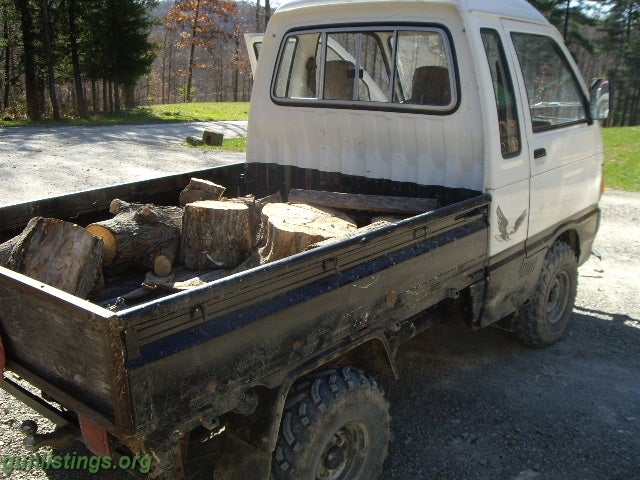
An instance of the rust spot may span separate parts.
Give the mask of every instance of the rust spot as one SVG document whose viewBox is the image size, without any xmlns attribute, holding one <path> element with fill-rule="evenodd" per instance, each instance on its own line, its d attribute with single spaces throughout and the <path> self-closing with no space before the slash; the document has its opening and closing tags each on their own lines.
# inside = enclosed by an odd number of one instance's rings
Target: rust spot
<svg viewBox="0 0 640 480">
<path fill-rule="evenodd" d="M 298 351 L 299 350 L 303 347 L 304 343 L 300 340 L 296 340 L 293 344 L 292 347 L 294 351 Z"/>
<path fill-rule="evenodd" d="M 132 436 L 123 440 L 123 443 L 135 454 L 140 454 L 146 452 L 145 444 L 146 440 L 144 436 Z"/>
<path fill-rule="evenodd" d="M 395 306 L 396 305 L 398 300 L 398 296 L 396 292 L 392 291 L 387 295 L 386 299 L 386 303 L 387 307 L 391 308 Z"/>
<path fill-rule="evenodd" d="M 211 380 L 213 381 L 209 382 L 206 388 L 207 392 L 211 393 L 215 392 L 218 388 L 219 384 L 218 384 L 217 380 Z"/>
</svg>

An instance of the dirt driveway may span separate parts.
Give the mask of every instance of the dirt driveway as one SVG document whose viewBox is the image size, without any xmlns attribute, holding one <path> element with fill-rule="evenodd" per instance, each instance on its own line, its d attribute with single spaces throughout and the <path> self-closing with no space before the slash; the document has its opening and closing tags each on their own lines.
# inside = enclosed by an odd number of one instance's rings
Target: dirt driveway
<svg viewBox="0 0 640 480">
<path fill-rule="evenodd" d="M 490 479 L 591 480 L 640 478 L 640 259 L 640 195 L 608 191 L 602 199 L 603 221 L 595 248 L 603 257 L 602 262 L 594 257 L 580 269 L 577 305 L 567 334 L 559 343 L 543 349 L 532 349 L 520 345 L 507 333 L 491 328 L 474 332 L 454 323 L 441 325 L 412 340 L 398 356 L 402 378 L 387 389 L 392 405 L 394 437 L 383 478 L 393 479 Z"/>
<path fill-rule="evenodd" d="M 507 333 L 491 328 L 473 332 L 454 322 L 439 325 L 409 342 L 399 353 L 398 362 L 401 378 L 396 382 L 385 385 L 391 405 L 393 437 L 383 475 L 384 479 L 423 479 L 588 480 L 640 478 L 640 259 L 640 195 L 609 191 L 602 198 L 603 220 L 595 248 L 604 256 L 601 261 L 594 257 L 580 269 L 578 301 L 568 332 L 556 345 L 543 349 L 533 349 L 522 346 Z M 0 456 L 24 454 L 16 428 L 22 419 L 38 417 L 31 411 L 0 391 Z M 12 203 L 11 186 L 14 182 L 28 183 L 34 175 L 54 175 L 46 169 L 29 171 L 27 178 L 7 178 L 4 158 L 0 156 L 0 173 L 3 179 L 0 204 Z M 10 479 L 82 479 L 88 476 L 82 471 L 14 472 Z M 92 479 L 132 478 L 116 472 L 101 472 Z M 78 442 L 65 452 L 86 452 Z M 112 169 L 105 156 L 101 163 L 107 172 Z M 126 168 L 135 166 L 135 158 L 130 158 Z M 121 165 L 122 158 L 113 158 L 114 165 Z"/>
<path fill-rule="evenodd" d="M 247 135 L 247 121 L 228 121 L 224 122 L 200 122 L 136 125 L 68 127 L 20 127 L 0 128 L 0 171 L 2 182 L 0 205 L 14 203 L 96 187 L 151 178 L 181 172 L 206 168 L 226 163 L 244 161 L 244 155 L 236 152 L 222 152 L 184 147 L 186 136 L 201 137 L 203 130 L 215 130 L 224 133 L 225 138 Z"/>
</svg>

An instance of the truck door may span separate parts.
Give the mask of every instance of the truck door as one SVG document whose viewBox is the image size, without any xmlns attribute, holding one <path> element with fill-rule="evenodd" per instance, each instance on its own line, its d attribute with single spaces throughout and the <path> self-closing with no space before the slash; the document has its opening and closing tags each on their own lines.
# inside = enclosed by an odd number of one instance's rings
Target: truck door
<svg viewBox="0 0 640 480">
<path fill-rule="evenodd" d="M 482 50 L 478 55 L 480 70 L 479 83 L 484 94 L 486 139 L 486 159 L 485 188 L 492 198 L 490 218 L 490 242 L 489 281 L 480 325 L 490 324 L 513 312 L 523 301 L 522 294 L 527 278 L 520 273 L 525 259 L 529 209 L 529 185 L 530 169 L 526 139 L 523 126 L 524 116 L 514 72 L 514 66 L 506 46 L 511 39 L 504 34 L 500 20 L 483 18 L 479 31 L 481 42 L 476 43 Z"/>
<path fill-rule="evenodd" d="M 492 196 L 490 254 L 494 260 L 503 252 L 510 256 L 516 253 L 524 253 L 527 234 L 529 207 L 529 186 L 530 168 L 528 158 L 528 148 L 522 126 L 524 117 L 522 105 L 518 101 L 518 91 L 514 76 L 513 67 L 504 44 L 510 40 L 502 37 L 500 22 L 486 20 L 480 30 L 484 55 L 490 75 L 484 77 L 491 81 L 490 85 L 485 87 L 487 100 L 488 152 L 486 180 L 486 189 Z"/>
<path fill-rule="evenodd" d="M 561 39 L 555 30 L 526 23 L 503 21 L 504 26 L 511 39 L 512 54 L 525 112 L 524 130 L 526 134 L 531 175 L 530 182 L 530 207 L 527 246 L 528 255 L 545 246 L 562 226 L 587 208 L 598 202 L 601 141 L 597 125 L 590 119 L 587 89 Z"/>
<path fill-rule="evenodd" d="M 252 73 L 253 76 L 255 73 L 259 56 L 263 41 L 264 41 L 264 33 L 245 33 L 244 37 L 250 62 Z"/>
</svg>

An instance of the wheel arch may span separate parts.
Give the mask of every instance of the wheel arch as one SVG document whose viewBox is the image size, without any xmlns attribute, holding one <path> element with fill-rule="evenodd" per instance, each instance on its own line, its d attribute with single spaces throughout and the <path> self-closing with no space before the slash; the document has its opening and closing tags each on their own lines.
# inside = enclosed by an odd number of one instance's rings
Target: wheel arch
<svg viewBox="0 0 640 480">
<path fill-rule="evenodd" d="M 380 376 L 398 378 L 394 352 L 383 332 L 379 332 L 319 353 L 304 363 L 289 371 L 285 375 L 267 379 L 261 384 L 253 386 L 249 391 L 257 397 L 256 409 L 250 415 L 239 415 L 231 413 L 226 423 L 225 440 L 222 452 L 228 458 L 219 463 L 215 468 L 225 472 L 219 478 L 267 478 L 271 467 L 271 456 L 275 450 L 286 401 L 290 391 L 295 383 L 305 377 L 320 371 L 338 366 L 349 366 L 369 373 L 376 378 Z"/>
<path fill-rule="evenodd" d="M 581 256 L 581 250 L 580 237 L 578 231 L 572 228 L 567 230 L 566 230 L 559 235 L 554 242 L 550 242 L 552 246 L 555 241 L 560 241 L 568 245 L 573 251 L 578 260 Z"/>
</svg>

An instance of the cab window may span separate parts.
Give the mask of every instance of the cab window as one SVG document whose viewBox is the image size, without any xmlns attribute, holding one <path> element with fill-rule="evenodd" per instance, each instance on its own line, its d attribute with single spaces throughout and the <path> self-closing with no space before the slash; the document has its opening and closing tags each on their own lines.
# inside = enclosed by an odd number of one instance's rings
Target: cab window
<svg viewBox="0 0 640 480">
<path fill-rule="evenodd" d="M 279 103 L 299 103 L 329 106 L 347 103 L 352 107 L 362 106 L 368 108 L 449 111 L 453 110 L 459 97 L 456 88 L 456 79 L 452 53 L 448 36 L 443 29 L 430 27 L 412 29 L 385 27 L 381 28 L 369 27 L 346 28 L 315 31 L 293 32 L 285 36 L 281 48 L 272 89 L 272 97 Z"/>
<path fill-rule="evenodd" d="M 552 129 L 587 121 L 587 104 L 576 77 L 562 51 L 555 41 L 549 37 L 539 35 L 520 33 L 511 33 L 512 38 L 525 84 L 534 132 Z"/>
<path fill-rule="evenodd" d="M 499 127 L 501 152 L 505 159 L 516 155 L 520 152 L 520 128 L 513 84 L 508 64 L 498 32 L 490 29 L 481 29 L 481 35 L 491 75 L 496 105 Z"/>
</svg>

